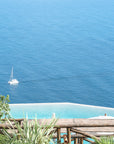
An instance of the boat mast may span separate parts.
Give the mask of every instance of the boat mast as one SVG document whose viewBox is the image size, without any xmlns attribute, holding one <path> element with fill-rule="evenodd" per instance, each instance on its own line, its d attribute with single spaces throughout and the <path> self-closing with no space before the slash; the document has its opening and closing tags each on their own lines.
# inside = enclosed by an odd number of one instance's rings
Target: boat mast
<svg viewBox="0 0 114 144">
<path fill-rule="evenodd" d="M 12 69 L 10 79 L 11 81 L 13 78 L 13 66 Z"/>
</svg>

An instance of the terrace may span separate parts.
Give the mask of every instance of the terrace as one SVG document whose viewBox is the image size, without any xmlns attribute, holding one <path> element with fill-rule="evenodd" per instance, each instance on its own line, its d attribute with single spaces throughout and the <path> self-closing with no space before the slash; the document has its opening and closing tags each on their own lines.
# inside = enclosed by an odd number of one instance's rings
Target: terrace
<svg viewBox="0 0 114 144">
<path fill-rule="evenodd" d="M 114 117 L 110 117 L 106 116 L 102 119 L 97 118 L 99 119 L 94 118 L 92 119 L 88 119 L 94 116 L 98 116 L 104 114 L 105 112 L 110 116 L 114 116 L 114 109 L 112 108 L 100 107 L 84 105 L 68 103 L 56 103 L 52 104 L 10 104 L 11 111 L 11 115 L 12 113 L 14 119 L 10 119 L 13 125 L 13 127 L 7 123 L 0 123 L 0 133 L 2 133 L 2 129 L 4 128 L 9 130 L 10 128 L 10 133 L 14 132 L 18 133 L 17 127 L 14 122 L 14 120 L 18 123 L 22 129 L 24 128 L 23 121 L 24 120 L 23 113 L 27 113 L 28 117 L 28 119 L 26 119 L 29 124 L 34 124 L 35 121 L 33 117 L 35 114 L 39 115 L 37 120 L 40 126 L 43 122 L 43 127 L 47 125 L 49 125 L 53 118 L 52 119 L 52 113 L 54 114 L 53 117 L 57 117 L 57 121 L 52 131 L 53 132 L 53 140 L 58 142 L 56 143 L 61 144 L 61 143 L 66 144 L 85 144 L 85 140 L 87 144 L 88 143 L 92 143 L 93 144 L 94 142 L 93 138 L 98 139 L 99 141 L 99 137 L 104 136 L 114 136 Z"/>
<path fill-rule="evenodd" d="M 67 144 L 72 144 L 70 143 L 79 144 L 83 144 L 85 140 L 86 141 L 92 144 L 94 144 L 93 138 L 99 139 L 99 137 L 104 136 L 114 136 L 114 119 L 59 119 L 56 124 L 54 128 L 55 134 L 53 135 L 53 139 L 57 140 L 57 143 L 62 144 L 60 143 Z M 43 121 L 43 124 L 48 124 L 50 123 L 52 119 L 38 119 L 39 124 L 42 124 Z M 6 128 L 7 129 L 11 128 L 12 130 L 12 126 L 10 126 L 6 124 L 0 124 L 0 129 Z M 22 128 L 23 126 L 23 119 L 15 119 L 15 121 L 19 122 Z M 29 121 L 30 124 L 31 122 L 31 120 L 27 120 Z M 89 139 L 90 137 L 91 139 L 91 140 Z M 15 128 L 16 130 L 16 127 Z M 2 134 L 2 131 L 1 132 Z"/>
</svg>

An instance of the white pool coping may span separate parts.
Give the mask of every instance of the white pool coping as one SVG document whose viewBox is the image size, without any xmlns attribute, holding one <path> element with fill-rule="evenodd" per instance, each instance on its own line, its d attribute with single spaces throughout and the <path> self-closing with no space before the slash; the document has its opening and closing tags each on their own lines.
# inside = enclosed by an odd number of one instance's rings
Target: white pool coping
<svg viewBox="0 0 114 144">
<path fill-rule="evenodd" d="M 28 106 L 37 105 L 74 105 L 78 106 L 91 107 L 95 108 L 104 109 L 114 110 L 114 108 L 108 107 L 97 106 L 91 105 L 82 104 L 74 103 L 66 102 L 64 103 L 26 103 L 12 104 L 8 104 L 11 106 L 25 106 L 30 105 Z"/>
</svg>

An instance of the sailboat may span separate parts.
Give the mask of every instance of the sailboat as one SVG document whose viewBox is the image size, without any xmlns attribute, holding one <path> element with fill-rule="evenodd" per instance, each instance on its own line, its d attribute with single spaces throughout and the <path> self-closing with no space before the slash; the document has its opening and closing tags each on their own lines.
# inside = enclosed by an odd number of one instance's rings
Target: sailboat
<svg viewBox="0 0 114 144">
<path fill-rule="evenodd" d="M 16 79 L 13 79 L 13 67 L 12 67 L 10 79 L 8 82 L 10 85 L 15 85 L 19 83 L 20 82 Z"/>
</svg>

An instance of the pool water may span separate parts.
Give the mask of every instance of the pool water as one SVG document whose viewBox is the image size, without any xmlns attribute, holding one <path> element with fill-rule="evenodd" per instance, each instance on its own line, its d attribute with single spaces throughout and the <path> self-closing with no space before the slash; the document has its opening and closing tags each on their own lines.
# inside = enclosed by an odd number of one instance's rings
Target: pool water
<svg viewBox="0 0 114 144">
<path fill-rule="evenodd" d="M 42 104 L 37 103 L 35 104 L 10 104 L 11 113 L 12 117 L 17 118 L 25 118 L 26 116 L 27 115 L 29 119 L 34 119 L 36 116 L 39 119 L 47 118 L 51 118 L 53 114 L 54 112 L 56 116 L 58 118 L 87 118 L 94 117 L 102 115 L 106 114 L 105 113 L 109 116 L 114 116 L 114 108 L 100 107 L 95 106 L 85 105 L 70 103 L 42 103 Z"/>
</svg>

